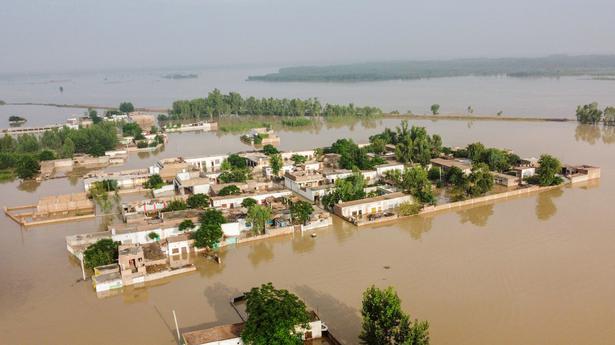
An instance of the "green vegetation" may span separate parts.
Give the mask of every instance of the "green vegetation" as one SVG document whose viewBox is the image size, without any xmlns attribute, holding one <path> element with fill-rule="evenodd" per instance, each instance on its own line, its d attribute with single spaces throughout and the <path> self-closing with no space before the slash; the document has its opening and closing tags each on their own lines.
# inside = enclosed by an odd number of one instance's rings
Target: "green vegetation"
<svg viewBox="0 0 615 345">
<path fill-rule="evenodd" d="M 239 118 L 223 118 L 219 119 L 218 124 L 218 130 L 222 132 L 235 133 L 247 132 L 251 129 L 256 128 L 269 127 L 272 125 L 272 121 L 267 120 L 255 119 L 251 117 L 243 117 Z"/>
<path fill-rule="evenodd" d="M 337 179 L 335 182 L 335 188 L 329 193 L 324 196 L 321 201 L 324 206 L 329 209 L 332 209 L 335 204 L 342 202 L 361 199 L 366 197 L 366 194 L 364 190 L 365 186 L 365 182 L 360 172 L 356 171 L 353 175 L 343 179 Z"/>
<path fill-rule="evenodd" d="M 541 155 L 541 156 L 538 162 L 539 166 L 536 170 L 536 175 L 530 178 L 530 182 L 535 183 L 541 186 L 552 186 L 561 184 L 563 181 L 561 177 L 557 175 L 561 172 L 562 167 L 559 160 L 549 155 Z"/>
<path fill-rule="evenodd" d="M 298 201 L 293 203 L 290 207 L 290 213 L 293 220 L 296 224 L 306 224 L 314 210 L 312 204 L 306 201 Z"/>
<path fill-rule="evenodd" d="M 246 311 L 248 318 L 245 323 L 245 326 L 241 334 L 242 341 L 247 345 L 267 345 L 271 344 L 298 345 L 303 344 L 302 335 L 297 328 L 308 329 L 310 319 L 305 304 L 295 295 L 285 290 L 276 290 L 270 282 L 257 288 L 253 288 L 245 295 L 246 299 Z"/>
<path fill-rule="evenodd" d="M 164 186 L 165 183 L 159 174 L 154 174 L 149 176 L 147 181 L 143 184 L 144 188 L 149 189 L 158 189 Z"/>
<path fill-rule="evenodd" d="M 206 194 L 198 193 L 196 194 L 191 195 L 187 198 L 186 202 L 189 208 L 194 209 L 203 209 L 209 206 L 209 198 Z"/>
<path fill-rule="evenodd" d="M 169 114 L 168 119 L 172 120 L 195 119 L 233 114 L 238 115 L 263 115 L 286 116 L 338 116 L 342 115 L 365 116 L 380 114 L 380 109 L 369 107 L 356 107 L 352 104 L 346 105 L 333 105 L 327 104 L 323 107 L 317 99 L 283 99 L 265 98 L 259 99 L 252 97 L 244 98 L 234 91 L 223 95 L 218 89 L 214 89 L 207 97 L 190 100 L 183 100 L 175 101 Z M 288 122 L 292 125 L 299 125 L 299 122 Z"/>
<path fill-rule="evenodd" d="M 401 302 L 395 290 L 391 287 L 382 289 L 372 286 L 363 293 L 363 298 L 361 314 L 362 316 L 362 328 L 359 338 L 362 344 L 371 345 L 427 345 L 430 343 L 429 332 L 429 323 L 426 321 L 410 321 L 410 317 L 401 309 Z"/>
<path fill-rule="evenodd" d="M 339 139 L 329 147 L 325 149 L 325 153 L 335 153 L 340 155 L 339 164 L 341 168 L 353 170 L 351 169 L 368 170 L 373 169 L 375 165 L 381 164 L 385 163 L 383 159 L 379 157 L 370 158 L 367 154 L 369 149 L 365 148 L 361 148 L 351 139 Z"/>
<path fill-rule="evenodd" d="M 179 211 L 188 209 L 188 205 L 187 204 L 184 200 L 178 199 L 172 199 L 166 206 L 162 211 L 163 212 L 168 212 Z"/>
<path fill-rule="evenodd" d="M 394 183 L 399 188 L 405 192 L 412 195 L 420 204 L 435 204 L 436 200 L 432 190 L 432 186 L 426 170 L 420 166 L 414 166 L 410 168 L 406 168 L 402 173 L 398 170 L 390 170 L 385 173 L 386 177 Z"/>
<path fill-rule="evenodd" d="M 238 195 L 241 194 L 241 189 L 235 185 L 230 185 L 223 187 L 218 193 L 219 196 Z"/>
<path fill-rule="evenodd" d="M 485 76 L 506 75 L 510 77 L 551 77 L 584 75 L 599 76 L 610 76 L 615 75 L 615 55 L 597 55 L 577 56 L 554 55 L 546 57 L 530 58 L 479 58 L 469 59 L 381 62 L 340 65 L 291 67 L 281 69 L 276 73 L 259 76 L 250 76 L 247 80 L 274 81 L 286 82 L 291 81 L 318 82 L 343 81 L 343 82 L 422 79 L 431 78 L 470 76 Z"/>
<path fill-rule="evenodd" d="M 484 163 L 475 163 L 472 168 L 471 173 L 467 176 L 458 168 L 453 168 L 448 171 L 447 178 L 448 183 L 452 185 L 452 199 L 455 201 L 463 200 L 470 197 L 477 197 L 485 194 L 493 188 L 494 183 L 494 179 L 488 165 Z"/>
<path fill-rule="evenodd" d="M 179 224 L 178 229 L 180 231 L 184 231 L 193 229 L 195 226 L 194 222 L 193 221 L 189 219 L 185 219 Z"/>
<path fill-rule="evenodd" d="M 160 239 L 160 237 L 158 233 L 152 231 L 152 232 L 149 233 L 148 236 L 149 239 L 155 241 L 159 241 Z"/>
<path fill-rule="evenodd" d="M 199 221 L 200 225 L 198 230 L 192 234 L 192 238 L 195 240 L 194 245 L 198 248 L 205 248 L 214 249 L 218 244 L 223 235 L 223 232 L 220 225 L 227 222 L 222 213 L 218 210 L 211 208 L 201 214 Z"/>
<path fill-rule="evenodd" d="M 22 117 L 13 115 L 14 116 L 9 116 L 9 120 L 8 118 L 9 123 L 24 123 L 28 120 Z"/>
<path fill-rule="evenodd" d="M 35 157 L 31 155 L 21 155 L 17 160 L 15 170 L 15 172 L 19 178 L 24 179 L 32 179 L 35 175 L 39 173 L 40 169 L 40 165 Z"/>
<path fill-rule="evenodd" d="M 409 202 L 404 202 L 399 205 L 399 209 L 398 212 L 400 216 L 407 216 L 414 215 L 418 214 L 421 210 L 423 206 L 419 203 Z"/>
<path fill-rule="evenodd" d="M 520 160 L 520 156 L 495 148 L 486 148 L 481 142 L 477 142 L 468 145 L 463 153 L 459 154 L 460 156 L 469 158 L 474 163 L 486 163 L 492 171 L 504 172 L 508 170 L 514 165 L 518 164 Z"/>
<path fill-rule="evenodd" d="M 278 153 L 279 154 L 274 154 L 270 155 L 270 166 L 272 170 L 272 172 L 274 176 L 278 176 L 283 166 L 283 161 L 282 156 Z"/>
<path fill-rule="evenodd" d="M 386 144 L 395 145 L 395 151 L 396 159 L 403 163 L 419 163 L 424 166 L 430 164 L 430 159 L 439 156 L 442 148 L 442 138 L 438 135 L 429 136 L 424 127 L 412 126 L 409 130 L 408 125 L 408 121 L 404 120 L 394 131 L 387 128 L 381 133 L 370 137 L 370 149 L 374 152 L 383 152 Z"/>
<path fill-rule="evenodd" d="M 248 179 L 250 172 L 247 166 L 246 159 L 236 154 L 230 154 L 222 163 L 221 168 L 222 172 L 218 178 L 222 183 L 244 182 Z"/>
<path fill-rule="evenodd" d="M 129 113 L 134 111 L 135 109 L 132 103 L 130 102 L 121 102 L 119 106 L 119 111 L 122 113 Z"/>
<path fill-rule="evenodd" d="M 307 157 L 302 155 L 297 154 L 293 154 L 291 158 L 295 165 L 299 165 L 303 164 L 307 161 Z"/>
<path fill-rule="evenodd" d="M 301 117 L 293 117 L 289 118 L 285 118 L 281 120 L 281 122 L 284 126 L 293 127 L 302 127 L 309 126 L 314 124 L 314 120 L 313 118 Z"/>
<path fill-rule="evenodd" d="M 259 205 L 254 205 L 249 208 L 247 213 L 246 220 L 252 224 L 252 229 L 253 233 L 258 234 L 263 234 L 265 230 L 267 222 L 271 219 L 272 212 L 270 208 L 265 206 Z"/>
<path fill-rule="evenodd" d="M 117 144 L 114 125 L 106 123 L 100 123 L 87 128 L 72 129 L 65 127 L 44 132 L 40 138 L 34 135 L 24 134 L 15 139 L 7 134 L 0 138 L 0 170 L 13 170 L 17 173 L 19 167 L 21 178 L 32 178 L 37 174 L 40 168 L 37 162 L 58 158 L 72 158 L 75 153 L 85 153 L 97 156 L 104 155 L 105 151 L 115 148 Z"/>
<path fill-rule="evenodd" d="M 431 105 L 430 109 L 433 115 L 438 115 L 439 113 L 440 105 L 438 104 L 435 104 Z"/>
<path fill-rule="evenodd" d="M 118 250 L 119 242 L 115 242 L 110 239 L 102 239 L 89 246 L 84 252 L 84 265 L 88 268 L 92 269 L 96 267 L 110 264 L 116 261 L 118 257 Z"/>
<path fill-rule="evenodd" d="M 132 122 L 126 122 L 128 123 L 123 123 L 121 128 L 124 137 L 134 137 L 136 141 L 137 140 L 142 140 L 144 139 L 143 132 L 142 128 L 136 123 Z"/>
<path fill-rule="evenodd" d="M 262 150 L 265 155 L 271 155 L 280 153 L 278 149 L 272 145 L 270 144 L 264 145 Z"/>
<path fill-rule="evenodd" d="M 99 115 L 98 117 L 98 112 L 94 109 L 90 108 L 85 112 L 84 116 L 89 117 L 92 121 L 93 124 L 97 124 L 101 122 L 102 120 L 102 119 Z"/>
<path fill-rule="evenodd" d="M 248 209 L 257 204 L 258 203 L 255 199 L 251 198 L 246 198 L 241 202 L 242 207 L 244 207 Z"/>
<path fill-rule="evenodd" d="M 583 124 L 596 124 L 602 121 L 604 125 L 615 125 L 615 107 L 611 106 L 606 107 L 604 110 L 599 109 L 598 103 L 594 102 L 592 103 L 578 106 L 576 111 L 576 115 L 577 121 Z"/>
</svg>

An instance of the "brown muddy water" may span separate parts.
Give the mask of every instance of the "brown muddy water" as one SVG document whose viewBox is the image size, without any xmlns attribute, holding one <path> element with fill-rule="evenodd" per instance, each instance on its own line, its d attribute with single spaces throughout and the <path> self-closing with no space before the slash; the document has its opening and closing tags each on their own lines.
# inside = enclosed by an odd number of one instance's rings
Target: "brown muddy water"
<svg viewBox="0 0 615 345">
<path fill-rule="evenodd" d="M 479 140 L 488 145 L 514 149 L 522 156 L 535 156 L 548 151 L 566 162 L 594 164 L 602 167 L 602 181 L 424 217 L 359 229 L 337 220 L 332 227 L 318 231 L 317 238 L 295 236 L 224 249 L 222 265 L 197 261 L 198 271 L 141 288 L 130 288 L 115 296 L 99 299 L 88 282 L 77 282 L 81 275 L 79 264 L 65 251 L 65 235 L 99 230 L 101 220 L 22 229 L 5 217 L 0 215 L 0 344 L 175 344 L 172 310 L 176 310 L 180 327 L 185 330 L 239 321 L 227 302 L 230 296 L 270 280 L 279 288 L 288 288 L 305 300 L 346 344 L 356 344 L 360 325 L 361 292 L 372 284 L 395 287 L 412 317 L 431 321 L 432 344 L 615 344 L 615 227 L 611 219 L 615 199 L 615 134 L 611 131 L 565 123 L 527 123 L 419 121 L 432 132 L 442 134 L 446 145 L 463 145 Z M 127 167 L 142 167 L 162 157 L 204 155 L 247 149 L 237 135 L 195 134 L 173 134 L 165 150 L 154 155 L 132 156 Z M 299 149 L 326 145 L 340 137 L 350 137 L 360 142 L 384 127 L 397 125 L 398 120 L 383 120 L 302 131 L 280 131 L 283 149 Z M 36 201 L 40 196 L 82 190 L 79 179 L 59 179 L 36 184 L 3 183 L 0 187 L 0 205 L 15 205 Z"/>
</svg>

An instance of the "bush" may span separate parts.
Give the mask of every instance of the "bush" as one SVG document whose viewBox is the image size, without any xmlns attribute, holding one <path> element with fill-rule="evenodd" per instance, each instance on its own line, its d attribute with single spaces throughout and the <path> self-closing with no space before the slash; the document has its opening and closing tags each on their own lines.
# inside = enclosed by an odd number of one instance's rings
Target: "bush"
<svg viewBox="0 0 615 345">
<path fill-rule="evenodd" d="M 158 173 L 153 175 L 149 176 L 148 181 L 144 183 L 144 188 L 151 189 L 157 189 L 161 188 L 164 184 L 164 182 Z"/>
<path fill-rule="evenodd" d="M 257 204 L 257 202 L 255 199 L 251 198 L 246 198 L 241 202 L 242 207 L 248 208 L 248 209 L 253 206 Z"/>
<path fill-rule="evenodd" d="M 84 265 L 89 268 L 93 268 L 96 267 L 110 264 L 117 260 L 118 254 L 118 247 L 119 243 L 114 241 L 110 239 L 102 239 L 89 246 L 84 252 Z"/>
<path fill-rule="evenodd" d="M 230 185 L 222 188 L 218 193 L 218 195 L 222 196 L 233 195 L 237 195 L 241 193 L 241 192 L 240 188 L 235 185 Z"/>
<path fill-rule="evenodd" d="M 50 150 L 43 150 L 38 154 L 38 158 L 41 162 L 42 161 L 54 160 L 56 157 L 54 152 Z"/>
<path fill-rule="evenodd" d="M 279 150 L 272 145 L 270 144 L 268 144 L 263 147 L 263 152 L 265 155 L 269 155 L 278 154 L 279 152 Z"/>
<path fill-rule="evenodd" d="M 178 230 L 181 231 L 189 230 L 194 228 L 195 226 L 195 225 L 192 220 L 188 219 L 186 219 L 179 224 Z"/>
<path fill-rule="evenodd" d="M 145 141 L 138 141 L 136 146 L 138 147 L 136 148 L 146 148 L 148 147 L 148 143 Z"/>
<path fill-rule="evenodd" d="M 414 215 L 418 214 L 421 210 L 423 206 L 419 203 L 409 202 L 405 202 L 400 204 L 399 209 L 399 215 L 402 216 L 407 216 Z"/>
<path fill-rule="evenodd" d="M 187 203 L 180 199 L 175 199 L 170 201 L 167 205 L 162 211 L 163 212 L 168 212 L 184 210 L 188 209 Z"/>
<path fill-rule="evenodd" d="M 38 174 L 40 170 L 40 166 L 37 160 L 30 155 L 22 155 L 18 160 L 16 166 L 16 173 L 19 178 L 24 179 L 29 179 L 33 178 L 37 174 Z"/>
<path fill-rule="evenodd" d="M 428 178 L 433 181 L 440 180 L 441 176 L 441 169 L 437 167 L 432 167 L 428 172 Z"/>
<path fill-rule="evenodd" d="M 203 208 L 207 207 L 209 204 L 209 197 L 206 195 L 201 193 L 197 193 L 188 197 L 186 202 L 187 202 L 188 207 L 192 209 Z"/>
<path fill-rule="evenodd" d="M 154 233 L 153 231 L 148 234 L 148 238 L 155 241 L 159 241 L 160 240 L 160 236 L 155 232 Z"/>
</svg>

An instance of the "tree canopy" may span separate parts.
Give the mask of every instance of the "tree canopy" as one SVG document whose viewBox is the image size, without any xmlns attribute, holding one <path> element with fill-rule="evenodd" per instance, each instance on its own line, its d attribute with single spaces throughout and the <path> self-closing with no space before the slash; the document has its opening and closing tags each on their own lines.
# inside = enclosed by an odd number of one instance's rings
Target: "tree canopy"
<svg viewBox="0 0 615 345">
<path fill-rule="evenodd" d="M 121 104 L 120 102 L 119 108 L 118 108 L 120 112 L 125 113 L 129 113 L 134 111 L 135 109 L 132 103 L 130 102 L 122 102 Z"/>
<path fill-rule="evenodd" d="M 589 124 L 595 124 L 601 121 L 603 112 L 598 107 L 598 103 L 594 102 L 592 103 L 578 106 L 576 112 L 576 117 L 579 122 Z"/>
<path fill-rule="evenodd" d="M 212 249 L 216 247 L 223 235 L 223 232 L 220 225 L 226 222 L 226 220 L 221 211 L 211 208 L 203 212 L 199 218 L 200 224 L 199 229 L 192 234 L 192 238 L 195 240 L 194 245 L 198 248 L 208 248 Z"/>
<path fill-rule="evenodd" d="M 362 330 L 359 336 L 360 342 L 367 345 L 428 345 L 430 341 L 428 330 L 429 326 L 428 322 L 416 320 L 412 323 L 409 316 L 401 309 L 401 301 L 393 288 L 379 289 L 373 285 L 364 292 L 361 312 L 362 318 Z"/>
<path fill-rule="evenodd" d="M 198 193 L 196 194 L 191 195 L 187 198 L 186 202 L 189 208 L 194 209 L 206 208 L 209 204 L 209 197 L 206 195 L 202 193 Z"/>
<path fill-rule="evenodd" d="M 268 345 L 272 344 L 287 345 L 303 345 L 301 329 L 307 329 L 309 326 L 309 316 L 305 304 L 295 295 L 283 289 L 275 289 L 271 283 L 261 285 L 261 287 L 252 288 L 246 295 L 246 311 L 248 315 L 244 328 L 241 334 L 242 341 L 248 345 Z"/>
<path fill-rule="evenodd" d="M 260 205 L 252 205 L 248 210 L 246 218 L 252 225 L 252 231 L 257 234 L 263 234 L 267 223 L 271 218 L 272 213 L 270 208 L 266 206 Z"/>
<path fill-rule="evenodd" d="M 118 247 L 119 243 L 114 241 L 110 239 L 101 239 L 96 242 L 88 247 L 84 252 L 84 265 L 89 268 L 93 268 L 96 267 L 110 264 L 116 261 L 118 256 Z"/>
<path fill-rule="evenodd" d="M 306 201 L 301 200 L 293 203 L 290 207 L 290 211 L 293 221 L 299 224 L 305 224 L 309 219 L 314 210 L 312 204 Z"/>
<path fill-rule="evenodd" d="M 562 183 L 562 178 L 558 175 L 561 171 L 562 167 L 560 161 L 556 158 L 550 155 L 545 154 L 540 157 L 538 162 L 539 166 L 536 170 L 537 183 L 541 186 L 548 186 L 557 185 Z"/>
</svg>

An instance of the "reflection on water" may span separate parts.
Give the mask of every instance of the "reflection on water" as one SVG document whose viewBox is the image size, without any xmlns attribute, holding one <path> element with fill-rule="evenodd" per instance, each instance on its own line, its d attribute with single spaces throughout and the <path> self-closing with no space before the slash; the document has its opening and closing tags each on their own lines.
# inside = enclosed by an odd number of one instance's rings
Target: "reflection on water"
<svg viewBox="0 0 615 345">
<path fill-rule="evenodd" d="M 470 208 L 459 211 L 457 213 L 460 217 L 460 222 L 463 224 L 469 222 L 474 225 L 481 227 L 486 226 L 488 220 L 493 214 L 494 203 L 479 206 Z"/>
<path fill-rule="evenodd" d="M 537 218 L 543 221 L 548 220 L 552 217 L 557 213 L 557 207 L 553 201 L 553 199 L 559 198 L 565 192 L 560 188 L 540 193 L 536 198 L 536 218 Z"/>
<path fill-rule="evenodd" d="M 273 248 L 273 244 L 268 241 L 258 241 L 258 243 L 251 245 L 250 252 L 248 255 L 248 257 L 253 266 L 258 266 L 259 264 L 268 262 L 272 260 L 274 256 Z"/>
<path fill-rule="evenodd" d="M 594 145 L 602 139 L 602 142 L 606 144 L 611 144 L 615 143 L 615 126 L 592 125 L 588 124 L 578 124 L 575 131 L 575 137 L 576 141 L 581 141 L 589 143 L 590 145 Z"/>
<path fill-rule="evenodd" d="M 300 236 L 296 236 L 296 237 L 292 239 L 292 248 L 295 253 L 304 253 L 309 252 L 313 250 L 316 242 L 317 241 L 306 233 L 305 233 Z"/>
<path fill-rule="evenodd" d="M 41 183 L 34 180 L 22 180 L 18 186 L 18 190 L 27 192 L 32 193 L 36 191 L 39 187 Z"/>
<path fill-rule="evenodd" d="M 552 216 L 556 214 L 557 208 L 553 200 L 560 197 L 563 193 L 562 188 L 558 188 L 553 190 L 544 192 L 538 194 L 537 199 L 535 212 L 536 216 L 539 220 L 544 221 L 549 220 Z"/>
<path fill-rule="evenodd" d="M 434 215 L 418 215 L 410 218 L 410 226 L 406 229 L 409 231 L 411 238 L 415 240 L 419 240 L 423 234 L 431 230 L 432 226 L 432 222 Z"/>
</svg>

